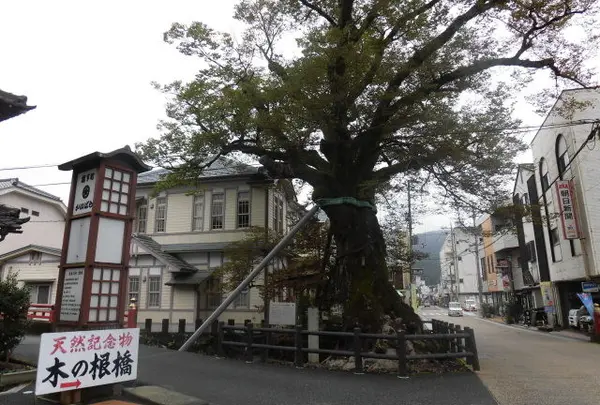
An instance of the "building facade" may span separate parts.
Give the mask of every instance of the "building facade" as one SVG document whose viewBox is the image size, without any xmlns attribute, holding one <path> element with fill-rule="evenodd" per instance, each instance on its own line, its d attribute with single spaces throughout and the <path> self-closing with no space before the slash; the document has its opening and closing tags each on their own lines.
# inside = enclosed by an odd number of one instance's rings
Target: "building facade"
<svg viewBox="0 0 600 405">
<path fill-rule="evenodd" d="M 137 194 L 137 209 L 134 227 L 129 275 L 129 297 L 136 299 L 139 308 L 138 319 L 141 324 L 146 319 L 151 319 L 156 328 L 163 319 L 168 319 L 175 329 L 180 319 L 185 319 L 188 330 L 193 330 L 196 319 L 206 319 L 228 294 L 222 289 L 222 279 L 211 275 L 228 260 L 224 254 L 227 244 L 243 239 L 250 227 L 262 227 L 282 233 L 287 231 L 288 206 L 296 199 L 293 188 L 288 181 L 272 181 L 258 168 L 221 158 L 203 172 L 198 181 L 198 186 L 191 188 L 175 188 L 155 193 L 155 184 L 167 172 L 161 169 L 141 174 L 138 178 Z M 263 302 L 257 287 L 244 291 L 222 315 L 222 319 L 234 319 L 238 324 L 248 319 L 258 323 L 263 319 Z M 279 269 L 284 263 L 282 259 L 274 261 L 269 267 L 271 272 Z M 254 283 L 262 285 L 262 275 Z"/>
<path fill-rule="evenodd" d="M 466 299 L 473 299 L 478 303 L 478 270 L 475 252 L 475 236 L 471 229 L 467 229 L 462 227 L 455 227 L 449 232 L 444 241 L 440 253 L 441 275 L 441 284 L 439 288 L 445 303 L 458 300 L 464 307 Z"/>
<path fill-rule="evenodd" d="M 555 322 L 562 326 L 567 326 L 568 310 L 578 308 L 582 305 L 576 294 L 582 292 L 582 282 L 598 283 L 600 279 L 600 197 L 600 189 L 598 181 L 600 177 L 600 153 L 598 129 L 600 101 L 600 89 L 564 90 L 547 116 L 531 144 L 534 160 L 535 180 L 539 198 L 530 204 L 541 206 L 544 240 L 553 295 L 550 299 L 552 305 L 547 305 L 549 312 L 556 314 Z M 600 301 L 599 292 L 593 292 L 595 303 Z"/>
<path fill-rule="evenodd" d="M 29 221 L 23 224 L 21 234 L 10 234 L 0 244 L 0 255 L 31 245 L 60 249 L 62 245 L 65 219 L 66 215 L 66 207 L 60 198 L 24 183 L 17 178 L 0 179 L 0 204 L 19 209 L 22 217 L 31 217 Z"/>
</svg>

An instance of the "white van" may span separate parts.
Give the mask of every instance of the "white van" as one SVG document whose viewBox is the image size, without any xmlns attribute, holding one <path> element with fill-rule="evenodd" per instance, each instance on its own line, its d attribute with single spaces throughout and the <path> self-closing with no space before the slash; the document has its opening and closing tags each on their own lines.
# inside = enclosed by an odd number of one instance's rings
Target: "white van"
<svg viewBox="0 0 600 405">
<path fill-rule="evenodd" d="M 476 302 L 474 299 L 466 299 L 465 302 L 465 310 L 468 311 L 477 311 L 477 307 Z"/>
</svg>

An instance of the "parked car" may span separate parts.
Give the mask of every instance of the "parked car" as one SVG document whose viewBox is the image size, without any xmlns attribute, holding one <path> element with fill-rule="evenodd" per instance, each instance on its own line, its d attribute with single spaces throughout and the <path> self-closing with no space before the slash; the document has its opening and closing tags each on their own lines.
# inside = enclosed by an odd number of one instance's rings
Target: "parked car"
<svg viewBox="0 0 600 405">
<path fill-rule="evenodd" d="M 427 301 L 424 303 L 424 307 L 430 307 L 431 305 L 431 303 Z"/>
<path fill-rule="evenodd" d="M 579 322 L 581 317 L 587 315 L 588 315 L 588 313 L 585 307 L 586 306 L 582 306 L 578 309 L 573 309 L 569 310 L 568 316 L 569 326 L 574 327 L 572 328 L 577 328 L 581 327 Z"/>
<path fill-rule="evenodd" d="M 467 311 L 477 311 L 477 307 L 476 302 L 474 299 L 466 299 L 465 302 L 465 308 L 463 308 Z"/>
<path fill-rule="evenodd" d="M 448 306 L 448 316 L 463 316 L 463 310 L 460 303 L 458 302 L 450 302 Z"/>
</svg>

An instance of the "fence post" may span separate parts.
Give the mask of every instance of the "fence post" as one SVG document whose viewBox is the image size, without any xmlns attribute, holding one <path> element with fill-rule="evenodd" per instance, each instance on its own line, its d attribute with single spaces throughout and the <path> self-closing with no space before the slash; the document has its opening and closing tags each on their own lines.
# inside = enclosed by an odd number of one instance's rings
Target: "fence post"
<svg viewBox="0 0 600 405">
<path fill-rule="evenodd" d="M 146 318 L 145 320 L 145 324 L 144 328 L 146 333 L 150 333 L 152 328 L 152 319 L 150 318 Z"/>
<path fill-rule="evenodd" d="M 449 324 L 448 322 L 444 322 L 442 328 L 442 334 L 449 334 Z M 450 351 L 450 340 L 446 339 L 444 341 L 444 348 L 446 353 Z"/>
<path fill-rule="evenodd" d="M 178 333 L 180 334 L 184 334 L 186 330 L 186 320 L 184 319 L 179 319 L 178 326 Z"/>
<path fill-rule="evenodd" d="M 303 356 L 302 347 L 303 349 L 302 340 L 302 325 L 297 325 L 295 329 L 295 366 L 299 368 L 303 368 Z"/>
<path fill-rule="evenodd" d="M 264 348 L 266 349 L 261 350 L 261 360 L 262 362 L 266 362 L 268 358 L 268 349 Z M 271 333 L 264 331 L 263 331 L 265 339 L 265 344 L 269 345 L 270 339 L 269 340 L 270 334 Z M 265 319 L 261 320 L 261 328 L 264 329 L 268 327 L 266 324 Z"/>
<path fill-rule="evenodd" d="M 464 352 L 464 338 L 460 337 L 459 337 L 457 339 L 457 352 Z M 460 325 L 456 325 L 455 330 L 455 332 L 459 334 L 462 333 L 462 329 Z"/>
<path fill-rule="evenodd" d="M 449 344 L 449 351 L 450 353 L 454 353 L 456 351 L 455 348 L 455 341 L 454 339 L 450 339 L 448 340 Z M 449 323 L 448 325 L 448 329 L 447 333 L 450 335 L 454 333 L 454 325 L 453 323 Z"/>
<path fill-rule="evenodd" d="M 362 349 L 362 343 L 360 334 L 362 330 L 357 326 L 353 331 L 354 335 L 353 338 L 353 342 L 355 362 L 355 371 L 354 369 L 355 374 L 363 374 L 363 370 Z"/>
<path fill-rule="evenodd" d="M 480 367 L 475 337 L 473 329 L 469 327 L 465 327 L 465 331 L 470 335 L 467 339 L 468 349 L 472 354 L 471 363 L 470 363 L 475 371 L 480 371 Z"/>
<path fill-rule="evenodd" d="M 246 363 L 252 363 L 253 361 L 253 324 L 250 322 L 246 324 L 247 341 L 246 354 Z"/>
<path fill-rule="evenodd" d="M 218 345 L 219 339 L 219 323 L 218 321 L 214 321 L 211 325 L 211 330 L 210 334 L 213 344 L 213 349 L 215 354 L 218 355 L 219 347 L 219 343 Z M 200 320 L 202 324 L 202 319 L 197 319 L 196 321 Z"/>
<path fill-rule="evenodd" d="M 217 356 L 222 357 L 224 357 L 224 350 L 223 346 L 225 327 L 224 329 L 225 323 L 226 322 L 219 322 L 218 324 L 217 345 Z"/>
<path fill-rule="evenodd" d="M 167 334 L 165 333 L 169 333 L 169 319 L 162 319 L 161 332 Z"/>
<path fill-rule="evenodd" d="M 406 351 L 406 335 L 405 337 L 406 332 L 403 330 L 397 330 L 396 333 L 397 337 L 396 352 L 398 359 L 398 378 L 408 378 L 407 364 Z"/>
<path fill-rule="evenodd" d="M 234 326 L 235 324 L 235 320 L 233 319 L 228 319 L 227 324 L 230 326 Z"/>
</svg>

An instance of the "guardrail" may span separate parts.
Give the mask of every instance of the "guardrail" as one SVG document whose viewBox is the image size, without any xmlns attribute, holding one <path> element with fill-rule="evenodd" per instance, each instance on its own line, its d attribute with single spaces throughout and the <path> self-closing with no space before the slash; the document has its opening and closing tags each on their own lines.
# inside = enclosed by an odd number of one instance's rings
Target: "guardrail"
<svg viewBox="0 0 600 405">
<path fill-rule="evenodd" d="M 27 315 L 27 318 L 31 320 L 45 322 L 53 323 L 55 319 L 55 314 L 54 305 L 48 304 L 30 304 Z"/>
<path fill-rule="evenodd" d="M 408 334 L 404 331 L 398 330 L 395 335 L 363 333 L 360 328 L 354 328 L 353 332 L 317 331 L 304 330 L 301 326 L 285 329 L 275 328 L 255 327 L 250 323 L 243 326 L 239 325 L 227 325 L 223 322 L 218 323 L 217 344 L 217 355 L 224 355 L 224 346 L 236 346 L 245 348 L 246 361 L 253 361 L 253 349 L 259 349 L 264 352 L 270 349 L 294 352 L 294 364 L 301 368 L 304 364 L 304 353 L 328 354 L 338 356 L 353 356 L 355 363 L 355 372 L 363 373 L 363 358 L 398 360 L 398 374 L 405 377 L 408 373 L 408 362 L 412 360 L 464 358 L 467 364 L 471 366 L 475 371 L 479 371 L 480 367 L 474 333 L 473 329 L 466 327 L 462 330 L 460 326 L 440 321 L 432 320 L 432 333 L 416 334 Z M 304 336 L 326 336 L 352 339 L 352 350 L 319 349 L 304 347 Z M 406 341 L 416 341 L 418 340 L 440 340 L 444 342 L 442 346 L 444 352 L 419 354 L 407 354 L 406 347 Z M 363 351 L 365 339 L 391 340 L 395 342 L 396 349 L 394 354 L 367 352 Z M 294 335 L 294 346 L 276 345 L 268 344 L 271 334 L 283 334 Z M 225 340 L 225 331 L 239 331 L 244 332 L 245 342 Z M 257 343 L 254 338 L 256 333 L 265 333 L 267 343 Z"/>
</svg>

